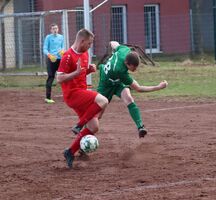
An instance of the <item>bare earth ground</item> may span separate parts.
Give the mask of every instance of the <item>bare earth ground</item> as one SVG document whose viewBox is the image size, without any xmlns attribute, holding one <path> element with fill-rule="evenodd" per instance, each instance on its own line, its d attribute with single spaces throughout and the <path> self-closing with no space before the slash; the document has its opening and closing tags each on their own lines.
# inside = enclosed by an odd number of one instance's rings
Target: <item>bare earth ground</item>
<svg viewBox="0 0 216 200">
<path fill-rule="evenodd" d="M 101 128 L 97 136 L 101 146 L 96 152 L 89 154 L 89 158 L 84 160 L 77 157 L 72 170 L 67 169 L 62 153 L 65 147 L 69 146 L 74 137 L 70 132 L 70 127 L 75 123 L 77 119 L 74 113 L 66 107 L 60 96 L 55 97 L 56 104 L 48 105 L 43 102 L 43 92 L 16 90 L 0 90 L 0 200 L 75 200 L 79 199 L 84 200 L 90 199 L 95 200 L 115 200 L 119 199 L 130 200 L 138 200 L 142 199 L 151 200 L 216 200 L 216 101 L 206 102 L 184 102 L 166 100 L 160 101 L 136 101 L 141 109 L 143 118 L 150 133 L 143 139 L 139 139 L 135 126 L 130 118 L 127 109 L 116 99 L 109 105 L 101 122 Z"/>
</svg>

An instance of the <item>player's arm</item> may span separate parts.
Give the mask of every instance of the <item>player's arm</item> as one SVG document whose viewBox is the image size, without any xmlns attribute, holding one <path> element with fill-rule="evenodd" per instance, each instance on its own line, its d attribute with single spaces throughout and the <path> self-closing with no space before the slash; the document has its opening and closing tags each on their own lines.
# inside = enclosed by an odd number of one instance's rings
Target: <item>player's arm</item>
<svg viewBox="0 0 216 200">
<path fill-rule="evenodd" d="M 49 54 L 49 47 L 48 49 L 49 45 L 49 36 L 46 36 L 45 41 L 44 39 L 43 52 L 46 56 L 47 55 Z"/>
<path fill-rule="evenodd" d="M 168 82 L 165 80 L 161 82 L 157 85 L 153 86 L 143 86 L 139 85 L 139 83 L 135 80 L 133 80 L 132 85 L 131 83 L 130 87 L 138 92 L 151 92 L 160 90 L 166 88 L 168 86 Z"/>
<path fill-rule="evenodd" d="M 81 74 L 82 68 L 80 64 L 80 58 L 77 63 L 77 69 L 75 71 L 68 73 L 63 72 L 59 71 L 57 72 L 57 76 L 56 78 L 57 82 L 61 84 L 62 83 L 73 79 L 78 76 L 79 76 L 80 72 Z M 64 59 L 61 63 L 61 65 L 68 65 L 68 61 L 66 58 L 66 62 Z M 61 66 L 60 67 L 61 69 Z"/>
<path fill-rule="evenodd" d="M 65 52 L 64 47 L 64 38 L 62 34 L 61 36 L 62 40 L 61 41 L 60 48 L 59 52 L 58 52 L 61 57 L 62 57 Z"/>
<path fill-rule="evenodd" d="M 57 72 L 57 76 L 56 79 L 57 79 L 57 83 L 61 83 L 60 84 L 64 82 L 68 81 L 76 77 L 77 75 L 78 77 L 78 74 L 75 70 L 74 72 L 68 73 L 61 72 Z"/>
<path fill-rule="evenodd" d="M 49 58 L 51 62 L 56 62 L 57 58 L 55 55 L 50 54 L 49 49 L 50 38 L 49 35 L 47 35 L 44 42 L 43 49 L 43 53 Z"/>
<path fill-rule="evenodd" d="M 62 35 L 61 34 L 62 40 L 61 45 L 61 49 L 63 49 L 64 51 L 65 47 L 64 40 L 64 36 Z"/>
</svg>

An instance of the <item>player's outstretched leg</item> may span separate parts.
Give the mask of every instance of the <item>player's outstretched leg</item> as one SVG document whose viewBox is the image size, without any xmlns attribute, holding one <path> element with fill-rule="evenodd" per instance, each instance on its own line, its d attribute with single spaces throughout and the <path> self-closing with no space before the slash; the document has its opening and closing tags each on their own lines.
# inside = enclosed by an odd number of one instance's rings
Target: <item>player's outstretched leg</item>
<svg viewBox="0 0 216 200">
<path fill-rule="evenodd" d="M 78 134 L 86 123 L 90 120 L 98 113 L 103 109 L 96 103 L 94 103 L 89 106 L 89 107 L 80 119 L 80 121 L 72 128 L 72 132 L 75 134 Z"/>
<path fill-rule="evenodd" d="M 72 143 L 71 147 L 65 150 L 64 152 L 64 156 L 66 160 L 67 164 L 69 168 L 72 168 L 75 153 L 80 149 L 80 141 L 84 136 L 89 134 L 92 135 L 94 134 L 87 128 L 84 129 L 77 135 L 75 139 Z"/>
<path fill-rule="evenodd" d="M 83 126 L 75 125 L 76 126 L 72 127 L 71 131 L 76 135 L 82 130 Z"/>
<path fill-rule="evenodd" d="M 98 103 L 96 102 L 92 103 L 86 110 L 85 112 L 80 118 L 79 122 L 71 129 L 72 131 L 75 135 L 79 133 L 85 124 L 89 122 L 92 118 L 103 110 L 107 106 L 108 102 L 108 100 L 104 97 L 102 95 L 98 94 L 96 97 L 96 99 L 98 102 Z"/>
<path fill-rule="evenodd" d="M 138 129 L 139 138 L 143 138 L 147 133 L 147 131 L 145 127 L 144 126 L 141 116 L 140 111 L 135 102 L 130 103 L 128 106 L 127 105 L 130 114 Z"/>
<path fill-rule="evenodd" d="M 147 130 L 144 126 L 144 125 L 138 129 L 139 134 L 139 138 L 141 138 L 145 137 L 146 133 L 147 135 Z"/>
<path fill-rule="evenodd" d="M 72 153 L 70 148 L 66 149 L 64 151 L 64 156 L 66 160 L 66 162 L 69 168 L 72 168 L 73 163 L 74 159 L 74 155 Z"/>
</svg>

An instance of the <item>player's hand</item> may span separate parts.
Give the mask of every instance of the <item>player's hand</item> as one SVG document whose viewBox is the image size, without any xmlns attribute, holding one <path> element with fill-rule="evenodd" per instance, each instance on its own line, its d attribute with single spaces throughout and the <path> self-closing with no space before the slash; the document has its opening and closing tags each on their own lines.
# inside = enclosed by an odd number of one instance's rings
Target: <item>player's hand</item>
<svg viewBox="0 0 216 200">
<path fill-rule="evenodd" d="M 51 62 L 56 62 L 57 58 L 57 57 L 51 54 L 49 54 L 47 55 Z"/>
<path fill-rule="evenodd" d="M 77 62 L 77 67 L 76 71 L 77 75 L 79 75 L 83 69 L 81 66 L 81 59 L 79 58 Z"/>
<path fill-rule="evenodd" d="M 114 50 L 120 45 L 117 41 L 110 41 L 109 46 L 110 44 L 111 49 Z"/>
<path fill-rule="evenodd" d="M 160 89 L 166 88 L 168 86 L 168 82 L 165 80 L 161 82 L 160 83 L 159 85 Z"/>
<path fill-rule="evenodd" d="M 63 49 L 58 52 L 61 57 L 62 57 L 65 52 Z"/>
<path fill-rule="evenodd" d="M 97 69 L 95 64 L 89 64 L 89 73 L 94 72 L 96 72 Z"/>
</svg>

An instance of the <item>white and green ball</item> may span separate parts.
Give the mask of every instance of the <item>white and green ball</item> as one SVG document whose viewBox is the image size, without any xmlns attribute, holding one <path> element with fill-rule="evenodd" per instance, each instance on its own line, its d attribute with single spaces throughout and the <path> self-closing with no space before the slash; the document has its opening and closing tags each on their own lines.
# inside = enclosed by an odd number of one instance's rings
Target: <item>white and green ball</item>
<svg viewBox="0 0 216 200">
<path fill-rule="evenodd" d="M 82 138 L 80 142 L 80 147 L 83 151 L 87 153 L 95 151 L 99 146 L 99 143 L 97 138 L 93 135 L 87 135 L 83 137 Z"/>
</svg>

